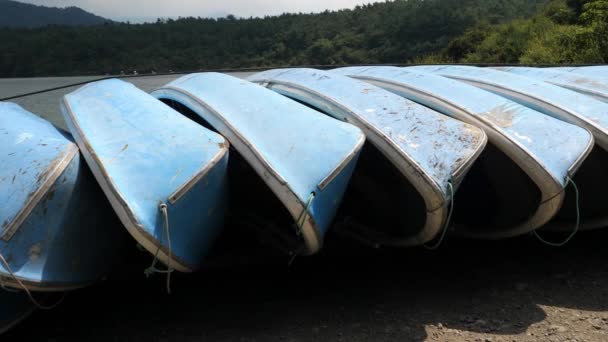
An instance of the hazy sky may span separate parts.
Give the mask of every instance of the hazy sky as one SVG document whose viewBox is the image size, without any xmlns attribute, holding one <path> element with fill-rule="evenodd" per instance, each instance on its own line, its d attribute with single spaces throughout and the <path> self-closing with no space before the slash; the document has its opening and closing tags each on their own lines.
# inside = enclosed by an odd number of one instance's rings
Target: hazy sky
<svg viewBox="0 0 608 342">
<path fill-rule="evenodd" d="M 227 14 L 232 14 L 245 17 L 278 14 L 285 12 L 318 12 L 329 9 L 353 8 L 355 5 L 379 1 L 377 0 L 222 0 L 218 1 L 207 0 L 72 0 L 16 0 L 18 1 L 40 5 L 57 7 L 76 6 L 98 15 L 115 20 L 127 20 L 138 21 L 160 17 L 197 16 L 223 16 Z"/>
</svg>

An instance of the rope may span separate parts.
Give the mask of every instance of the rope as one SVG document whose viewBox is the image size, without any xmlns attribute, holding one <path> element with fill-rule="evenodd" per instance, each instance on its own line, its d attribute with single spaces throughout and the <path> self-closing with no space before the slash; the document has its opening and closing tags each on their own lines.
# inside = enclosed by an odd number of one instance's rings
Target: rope
<svg viewBox="0 0 608 342">
<path fill-rule="evenodd" d="M 296 228 L 297 228 L 296 232 L 298 236 L 301 236 L 301 232 L 304 225 L 307 214 L 312 202 L 316 195 L 315 192 L 311 192 L 311 193 L 305 207 L 301 213 L 300 214 L 296 222 Z"/>
<path fill-rule="evenodd" d="M 170 236 L 170 229 L 169 225 L 167 205 L 165 203 L 161 203 L 159 207 L 163 215 L 164 219 L 165 232 L 167 239 L 168 248 L 168 252 L 167 269 L 165 270 L 160 269 L 156 268 L 156 264 L 158 260 L 158 255 L 161 248 L 160 242 L 151 265 L 143 271 L 147 278 L 156 273 L 167 274 L 166 285 L 167 293 L 171 295 L 171 289 L 170 285 L 171 281 L 171 273 L 175 270 L 171 267 L 172 255 L 172 250 Z"/>
<path fill-rule="evenodd" d="M 296 221 L 296 233 L 299 238 L 305 222 L 305 220 L 313 200 L 317 194 L 315 192 L 311 192 L 308 200 L 304 208 Z M 294 261 L 299 255 L 302 249 L 303 248 L 299 248 L 294 252 L 292 252 L 292 256 L 288 264 L 288 268 L 292 265 Z"/>
<path fill-rule="evenodd" d="M 454 192 L 452 182 L 448 181 L 449 194 L 448 198 L 450 202 L 450 206 L 447 218 L 442 231 L 441 235 L 438 240 L 434 245 L 430 246 L 427 244 L 424 245 L 425 248 L 429 250 L 437 250 L 441 245 L 444 239 L 449 228 L 453 211 L 454 203 Z"/>
<path fill-rule="evenodd" d="M 32 303 L 38 308 L 44 310 L 49 310 L 53 309 L 62 303 L 65 297 L 65 292 L 63 293 L 62 298 L 58 300 L 55 304 L 48 306 L 40 304 L 33 296 L 29 289 L 25 285 L 14 273 L 11 268 L 9 264 L 2 254 L 0 252 L 0 260 L 3 264 L 5 268 L 13 279 L 23 290 L 27 295 Z M 2 284 L 3 289 L 5 284 Z"/>
<path fill-rule="evenodd" d="M 561 247 L 569 243 L 572 239 L 577 233 L 580 227 L 580 208 L 579 195 L 579 191 L 574 181 L 567 175 L 567 185 L 571 183 L 575 191 L 576 213 L 576 222 L 573 230 L 567 238 L 563 242 L 557 243 L 551 242 L 544 239 L 539 235 L 536 229 L 532 231 L 534 235 L 539 241 L 549 246 L 556 247 Z"/>
<path fill-rule="evenodd" d="M 300 253 L 302 250 L 302 248 L 298 248 L 295 252 L 292 252 L 292 256 L 289 261 L 288 263 L 288 267 L 291 267 L 296 258 L 300 255 Z"/>
</svg>

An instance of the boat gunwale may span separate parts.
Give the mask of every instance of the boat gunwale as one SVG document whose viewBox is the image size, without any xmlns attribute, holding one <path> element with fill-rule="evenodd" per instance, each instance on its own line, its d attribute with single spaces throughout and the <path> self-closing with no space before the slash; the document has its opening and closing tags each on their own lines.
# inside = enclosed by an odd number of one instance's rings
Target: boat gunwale
<svg viewBox="0 0 608 342">
<path fill-rule="evenodd" d="M 211 106 L 197 96 L 180 87 L 168 84 L 153 91 L 151 95 L 161 99 L 171 99 L 187 106 L 187 101 L 179 101 L 169 97 L 173 95 L 182 96 L 200 106 L 205 110 L 212 114 L 220 123 L 226 127 L 227 132 L 220 133 L 225 136 L 229 134 L 234 135 L 236 142 L 231 143 L 245 158 L 252 166 L 257 173 L 289 212 L 296 223 L 302 213 L 306 211 L 306 217 L 300 228 L 304 243 L 307 249 L 306 254 L 313 254 L 319 251 L 322 247 L 323 241 L 315 219 L 311 212 L 305 208 L 308 206 L 299 198 L 290 185 L 274 168 L 249 140 L 244 138 L 241 133 Z M 247 150 L 254 159 L 246 158 L 245 153 L 241 152 L 237 145 L 242 144 L 242 148 Z M 364 137 L 353 150 L 358 152 L 363 145 Z M 288 191 L 280 191 L 281 186 Z M 343 160 L 339 165 L 346 165 Z M 348 162 L 352 161 L 351 157 Z"/>
<path fill-rule="evenodd" d="M 589 96 L 601 101 L 608 101 L 608 91 L 597 91 L 591 86 L 590 82 L 599 82 L 608 88 L 608 82 L 589 75 L 551 69 L 543 70 L 552 72 L 556 74 L 556 77 L 539 77 L 536 75 L 529 75 L 515 72 L 513 67 L 493 67 L 493 69 L 516 74 L 525 77 L 538 80 Z M 547 68 L 515 67 L 527 70 L 545 69 Z M 564 76 L 568 78 L 576 78 L 577 81 L 570 82 L 566 79 L 563 79 L 559 76 Z M 583 82 L 578 81 L 583 79 Z"/>
<path fill-rule="evenodd" d="M 534 230 L 547 223 L 557 213 L 563 202 L 565 195 L 565 189 L 553 174 L 544 168 L 543 164 L 525 148 L 511 139 L 498 127 L 492 123 L 471 114 L 460 106 L 448 101 L 440 96 L 434 96 L 405 84 L 388 79 L 358 74 L 349 74 L 348 76 L 408 90 L 423 97 L 441 101 L 445 105 L 455 109 L 459 116 L 463 117 L 462 121 L 468 122 L 490 128 L 486 133 L 492 143 L 515 162 L 533 181 L 541 192 L 541 200 L 535 213 L 524 222 L 508 229 L 490 233 L 472 233 L 468 232 L 462 235 L 480 238 L 498 239 L 520 235 Z M 515 153 L 509 153 L 508 146 L 514 146 L 521 156 L 515 155 L 516 159 L 511 158 Z M 531 159 L 533 167 L 525 163 Z M 590 147 L 593 147 L 593 139 L 590 139 Z M 585 160 L 581 154 L 578 160 Z M 548 178 L 553 182 L 544 182 Z M 589 154 L 592 148 L 587 147 Z M 547 177 L 542 177 L 544 173 Z"/>
<path fill-rule="evenodd" d="M 23 290 L 24 285 L 29 291 L 40 292 L 65 292 L 80 289 L 94 284 L 97 280 L 93 280 L 76 283 L 72 282 L 54 282 L 33 280 L 30 278 L 22 277 L 17 275 L 13 275 L 0 271 L 0 283 L 7 287 L 9 287 L 18 290 Z M 16 281 L 17 278 L 20 281 Z"/>
<path fill-rule="evenodd" d="M 553 103 L 536 96 L 516 90 L 512 88 L 508 88 L 502 84 L 490 83 L 484 80 L 468 78 L 464 76 L 456 76 L 444 74 L 439 74 L 442 76 L 476 86 L 484 90 L 490 91 L 488 88 L 493 88 L 499 89 L 509 94 L 514 97 L 525 97 L 531 102 L 537 102 L 554 108 L 566 114 L 561 114 L 565 117 L 558 119 L 578 126 L 591 132 L 596 143 L 602 147 L 603 149 L 608 151 L 608 127 L 605 128 L 587 118 L 577 111 L 570 110 L 565 108 L 561 105 Z M 604 139 L 598 139 L 597 135 L 604 135 Z M 600 100 L 592 98 L 595 102 Z M 548 84 L 552 86 L 558 86 L 553 84 Z M 569 88 L 564 90 L 572 91 Z M 592 134 L 597 131 L 599 134 Z M 586 127 L 581 127 L 578 125 L 582 125 Z M 575 167 L 574 171 L 579 167 Z M 489 87 L 484 89 L 484 86 Z M 517 76 L 519 74 L 513 74 Z M 581 93 L 575 92 L 577 94 Z"/>
<path fill-rule="evenodd" d="M 6 226 L 1 235 L 1 239 L 6 242 L 10 241 L 20 228 L 32 212 L 38 205 L 72 161 L 78 154 L 79 150 L 78 146 L 74 143 L 66 139 L 68 143 L 63 151 L 63 156 L 48 173 L 42 184 L 38 187 L 21 208 L 14 217 L 12 221 Z"/>
<path fill-rule="evenodd" d="M 335 119 L 346 122 L 353 121 L 359 123 L 358 127 L 369 132 L 370 140 L 391 163 L 396 166 L 402 175 L 412 183 L 424 200 L 426 208 L 426 221 L 419 233 L 405 238 L 383 237 L 377 237 L 376 241 L 384 245 L 416 245 L 423 244 L 433 239 L 441 230 L 447 218 L 447 206 L 450 199 L 446 198 L 446 194 L 435 180 L 429 176 L 428 172 L 402 148 L 377 127 L 369 122 L 366 118 L 354 112 L 334 99 L 319 92 L 292 82 L 266 78 L 252 81 L 274 91 L 274 85 L 286 87 L 285 92 L 290 92 L 289 88 L 320 99 L 320 101 L 335 107 L 348 116 L 341 120 L 335 116 L 328 114 Z M 483 130 L 476 128 L 480 131 L 481 136 L 475 150 L 456 170 L 452 175 L 452 179 L 461 179 L 482 152 L 487 142 L 487 136 Z M 439 204 L 433 203 L 429 196 L 441 199 Z M 377 137 L 381 141 L 375 141 Z"/>
<path fill-rule="evenodd" d="M 189 179 L 187 180 L 174 191 L 168 198 L 171 204 L 175 204 L 193 188 L 203 178 L 219 163 L 227 156 L 229 149 L 230 145 L 228 141 L 224 139 L 224 143 L 220 143 L 220 148 L 218 152 L 198 171 Z"/>
<path fill-rule="evenodd" d="M 83 88 L 80 88 L 74 92 L 63 96 L 61 103 L 64 114 L 68 126 L 73 126 L 74 130 L 72 134 L 75 140 L 81 142 L 83 146 L 81 151 L 86 160 L 90 160 L 92 163 L 87 163 L 114 210 L 127 230 L 133 237 L 138 242 L 150 253 L 154 255 L 162 262 L 166 265 L 170 261 L 171 267 L 179 271 L 187 273 L 195 271 L 196 267 L 185 262 L 178 256 L 172 253 L 170 259 L 168 250 L 158 239 L 148 232 L 138 220 L 125 199 L 114 183 L 97 154 L 93 149 L 75 117 L 67 97 L 77 92 Z"/>
</svg>

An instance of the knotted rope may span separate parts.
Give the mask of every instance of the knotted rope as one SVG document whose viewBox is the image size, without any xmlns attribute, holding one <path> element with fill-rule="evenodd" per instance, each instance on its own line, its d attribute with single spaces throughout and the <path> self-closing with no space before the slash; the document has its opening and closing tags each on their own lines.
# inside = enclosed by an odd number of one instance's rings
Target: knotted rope
<svg viewBox="0 0 608 342">
<path fill-rule="evenodd" d="M 299 238 L 302 234 L 302 230 L 304 226 L 306 218 L 307 215 L 313 200 L 315 198 L 316 194 L 315 192 L 311 192 L 311 193 L 307 202 L 304 208 L 298 217 L 296 221 L 296 233 Z M 302 249 L 303 248 L 299 248 L 297 251 L 293 252 L 292 258 L 290 260 L 287 266 L 291 266 L 296 257 L 298 256 Z"/>
<path fill-rule="evenodd" d="M 25 285 L 14 273 L 11 268 L 9 264 L 2 254 L 0 252 L 0 260 L 3 264 L 5 268 L 13 279 L 28 296 L 30 301 L 38 308 L 44 310 L 49 310 L 53 309 L 63 302 L 65 295 L 65 291 L 61 298 L 57 302 L 52 305 L 48 306 L 40 304 L 33 296 L 30 290 Z M 7 289 L 3 283 L 2 284 L 2 288 Z M 14 290 L 9 292 L 15 292 Z"/>
<path fill-rule="evenodd" d="M 168 249 L 168 253 L 167 268 L 166 270 L 156 268 L 156 264 L 158 260 L 158 255 L 161 249 L 161 245 L 160 240 L 154 257 L 154 258 L 150 266 L 143 271 L 147 278 L 156 273 L 167 274 L 166 285 L 167 293 L 171 295 L 171 289 L 170 285 L 171 281 L 171 273 L 175 270 L 171 267 L 172 257 L 172 251 L 170 235 L 170 231 L 167 206 L 165 203 L 161 203 L 159 207 L 160 210 L 163 215 L 164 219 L 165 232 L 167 240 Z"/>
<path fill-rule="evenodd" d="M 563 242 L 557 243 L 551 242 L 544 239 L 539 235 L 536 229 L 532 231 L 534 235 L 539 241 L 549 246 L 556 247 L 561 247 L 565 245 L 572 240 L 572 239 L 577 233 L 580 227 L 580 208 L 579 195 L 579 191 L 575 183 L 570 176 L 567 176 L 567 182 L 566 186 L 570 184 L 572 185 L 575 192 L 576 222 L 573 230 L 567 238 Z"/>
<path fill-rule="evenodd" d="M 450 202 L 450 206 L 447 218 L 442 230 L 441 235 L 438 240 L 435 244 L 430 246 L 427 244 L 424 245 L 425 248 L 429 250 L 437 250 L 441 245 L 444 240 L 450 224 L 453 211 L 454 203 L 454 192 L 452 182 L 448 181 L 447 185 L 449 190 L 448 199 Z"/>
</svg>

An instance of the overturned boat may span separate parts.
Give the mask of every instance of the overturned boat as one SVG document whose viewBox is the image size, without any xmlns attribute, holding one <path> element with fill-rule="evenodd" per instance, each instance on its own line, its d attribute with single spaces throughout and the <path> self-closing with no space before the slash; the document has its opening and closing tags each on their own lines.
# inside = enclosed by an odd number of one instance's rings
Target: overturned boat
<svg viewBox="0 0 608 342">
<path fill-rule="evenodd" d="M 24 288 L 34 291 L 65 291 L 89 285 L 100 278 L 114 265 L 125 239 L 120 229 L 116 229 L 116 218 L 80 154 L 78 148 L 69 135 L 61 131 L 48 122 L 25 110 L 15 103 L 0 103 L 0 204 L 0 283 L 20 290 Z"/>
<path fill-rule="evenodd" d="M 489 68 L 481 68 L 466 66 L 422 66 L 407 68 L 437 74 L 467 83 L 492 92 L 524 105 L 540 112 L 587 129 L 594 135 L 596 145 L 589 156 L 581 166 L 573 179 L 580 192 L 580 200 L 576 203 L 574 194 L 568 193 L 563 207 L 554 219 L 544 227 L 555 229 L 572 229 L 576 222 L 576 206 L 580 207 L 580 229 L 587 229 L 601 228 L 608 225 L 608 209 L 602 197 L 608 190 L 608 185 L 602 180 L 608 172 L 608 104 L 579 93 L 541 81 L 511 73 L 507 73 Z"/>
<path fill-rule="evenodd" d="M 494 69 L 513 73 L 543 81 L 568 89 L 593 97 L 604 102 L 608 102 L 608 80 L 589 75 L 585 75 L 544 68 L 520 67 L 497 67 Z"/>
<path fill-rule="evenodd" d="M 253 83 L 230 76 L 217 73 L 201 73 L 182 77 L 151 93 L 197 122 L 216 130 L 229 140 L 238 157 L 231 158 L 231 216 L 245 217 L 245 222 L 259 224 L 258 230 L 273 236 L 272 240 L 283 250 L 295 254 L 310 254 L 320 250 L 325 232 L 329 227 L 340 204 L 365 139 L 363 134 L 357 127 L 337 121 L 307 107 Z"/>
<path fill-rule="evenodd" d="M 461 82 L 435 75 L 396 67 L 351 67 L 332 70 L 332 72 L 360 79 L 379 86 L 436 110 L 484 129 L 490 142 L 464 181 L 455 199 L 454 229 L 464 235 L 483 238 L 497 238 L 513 236 L 533 230 L 547 223 L 560 209 L 564 196 L 564 189 L 568 177 L 573 175 L 593 147 L 593 136 L 584 129 L 553 118 L 486 91 Z"/>
<path fill-rule="evenodd" d="M 446 223 L 453 193 L 485 146 L 487 138 L 483 131 L 474 126 L 455 120 L 375 86 L 344 76 L 318 70 L 301 68 L 271 70 L 252 75 L 247 79 L 303 103 L 342 121 L 348 122 L 360 128 L 366 135 L 368 142 L 363 149 L 340 215 L 348 217 L 351 222 L 344 227 L 372 244 L 398 245 L 417 245 L 427 243 L 440 232 Z"/>
<path fill-rule="evenodd" d="M 94 175 L 126 229 L 141 245 L 169 268 L 184 272 L 193 271 L 200 267 L 206 254 L 222 226 L 227 191 L 226 169 L 228 157 L 228 143 L 220 136 L 198 125 L 129 83 L 118 80 L 106 80 L 89 84 L 65 96 L 61 104 L 65 120 Z"/>
<path fill-rule="evenodd" d="M 24 292 L 11 292 L 6 290 L 0 289 L 0 335 L 6 332 L 22 321 L 35 311 L 36 307 Z"/>
<path fill-rule="evenodd" d="M 565 72 L 571 72 L 571 73 L 601 78 L 604 80 L 608 80 L 608 65 L 595 65 L 597 66 L 575 67 L 557 67 L 549 68 L 547 69 L 560 71 Z"/>
</svg>

